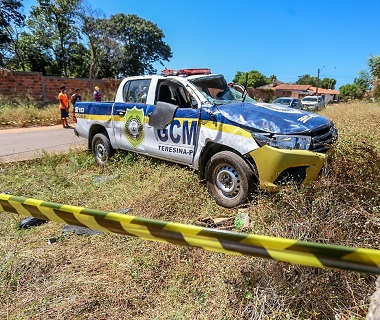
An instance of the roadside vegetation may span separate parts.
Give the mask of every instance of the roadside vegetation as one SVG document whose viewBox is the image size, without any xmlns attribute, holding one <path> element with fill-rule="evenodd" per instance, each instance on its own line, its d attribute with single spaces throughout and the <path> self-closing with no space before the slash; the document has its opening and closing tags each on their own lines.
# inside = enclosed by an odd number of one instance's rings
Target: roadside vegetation
<svg viewBox="0 0 380 320">
<path fill-rule="evenodd" d="M 10 101 L 3 97 L 0 101 L 0 129 L 18 128 L 25 127 L 42 126 L 55 125 L 60 123 L 60 115 L 58 107 L 58 104 L 40 105 L 33 101 Z"/>
<path fill-rule="evenodd" d="M 31 99 L 23 99 L 15 97 L 10 98 L 0 95 L 0 129 L 20 128 L 29 127 L 43 126 L 56 125 L 61 123 L 59 107 L 59 102 L 41 102 Z M 103 95 L 103 101 L 114 101 L 115 97 L 113 93 L 107 93 Z M 93 97 L 83 93 L 82 97 L 83 101 L 93 101 Z M 72 114 L 73 108 L 71 104 L 70 105 L 69 117 L 72 118 Z M 68 121 L 72 123 L 72 120 Z"/>
<path fill-rule="evenodd" d="M 18 230 L 18 223 L 25 217 L 3 211 L 0 221 L 0 267 L 0 318 L 9 319 L 349 319 L 365 319 L 375 287 L 376 276 L 351 271 L 320 269 L 284 263 L 260 258 L 229 255 L 113 234 L 81 235 L 62 233 L 63 225 L 51 222 L 26 230 Z M 339 138 L 332 161 L 319 181 L 307 187 L 287 186 L 276 194 L 260 194 L 254 202 L 243 208 L 227 209 L 217 206 L 209 196 L 205 186 L 199 182 L 197 175 L 187 168 L 134 154 L 117 154 L 106 167 L 97 166 L 90 153 L 76 150 L 60 154 L 44 154 L 38 159 L 15 163 L 0 163 L 0 192 L 89 208 L 110 211 L 132 208 L 129 214 L 149 218 L 204 226 L 204 221 L 221 217 L 230 218 L 223 228 L 228 230 L 355 247 L 380 249 L 380 105 L 375 103 L 356 103 L 330 105 L 320 112 L 334 121 L 339 131 Z M 234 217 L 243 210 L 249 215 L 249 226 L 240 231 L 234 223 Z M 58 242 L 48 245 L 48 238 L 56 237 Z"/>
</svg>

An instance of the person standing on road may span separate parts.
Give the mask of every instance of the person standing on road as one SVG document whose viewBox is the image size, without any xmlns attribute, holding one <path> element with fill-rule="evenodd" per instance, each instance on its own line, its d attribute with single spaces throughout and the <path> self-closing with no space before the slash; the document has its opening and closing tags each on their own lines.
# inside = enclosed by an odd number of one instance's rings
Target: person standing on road
<svg viewBox="0 0 380 320">
<path fill-rule="evenodd" d="M 70 128 L 70 127 L 68 123 L 68 117 L 69 105 L 69 101 L 68 97 L 66 93 L 66 88 L 65 86 L 61 86 L 60 89 L 61 90 L 59 94 L 58 95 L 58 99 L 60 103 L 59 108 L 60 108 L 61 116 L 61 122 L 63 126 L 63 128 Z"/>
<path fill-rule="evenodd" d="M 76 102 L 78 102 L 82 101 L 81 95 L 80 93 L 80 89 L 76 88 L 75 91 L 76 92 L 72 95 L 70 100 L 74 108 Z"/>
<path fill-rule="evenodd" d="M 94 90 L 95 88 L 95 90 L 93 94 L 94 98 L 94 100 L 98 102 L 101 101 L 101 97 L 100 90 L 98 86 L 95 86 Z"/>
</svg>

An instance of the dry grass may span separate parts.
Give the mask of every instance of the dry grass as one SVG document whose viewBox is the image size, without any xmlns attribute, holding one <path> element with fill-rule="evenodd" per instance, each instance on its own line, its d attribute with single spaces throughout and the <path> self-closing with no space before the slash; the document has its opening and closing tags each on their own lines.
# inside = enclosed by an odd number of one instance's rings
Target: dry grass
<svg viewBox="0 0 380 320">
<path fill-rule="evenodd" d="M 35 103 L 34 101 L 25 101 L 21 102 L 15 101 L 11 102 L 0 98 L 1 101 L 0 106 L 0 129 L 16 128 L 29 127 L 53 125 L 60 123 L 60 112 L 57 104 L 40 105 Z"/>
<path fill-rule="evenodd" d="M 370 296 L 375 290 L 375 276 L 341 270 L 317 269 L 257 258 L 232 256 L 112 234 L 85 236 L 62 234 L 62 225 L 53 222 L 28 230 L 17 231 L 17 223 L 25 217 L 2 212 L 0 223 L 0 266 L 0 318 L 5 319 L 364 319 L 368 309 Z M 380 131 L 380 106 L 375 104 L 356 103 L 329 106 L 323 113 L 335 121 L 340 133 L 335 155 L 328 174 L 309 187 L 287 187 L 275 195 L 262 194 L 246 209 L 250 217 L 250 227 L 243 231 L 273 236 L 351 246 L 380 249 Z M 182 167 L 135 155 L 117 155 L 107 168 L 98 167 L 90 154 L 70 152 L 64 155 L 46 155 L 43 159 L 13 164 L 0 164 L 0 192 L 103 210 L 133 209 L 131 214 L 150 218 L 194 224 L 202 218 L 222 216 L 234 217 L 238 209 L 225 209 L 215 205 L 194 173 Z M 48 246 L 47 239 L 58 236 L 58 242 Z"/>
<path fill-rule="evenodd" d="M 16 97 L 9 98 L 9 97 L 0 95 L 0 130 L 3 129 L 29 127 L 44 126 L 60 124 L 61 123 L 59 106 L 59 102 L 39 102 L 34 99 L 34 97 L 30 96 L 20 98 Z M 114 101 L 115 97 L 115 93 L 110 92 L 102 94 L 102 101 Z M 93 101 L 93 97 L 87 94 L 83 94 L 82 97 L 83 101 Z M 73 106 L 70 103 L 70 118 Z"/>
</svg>

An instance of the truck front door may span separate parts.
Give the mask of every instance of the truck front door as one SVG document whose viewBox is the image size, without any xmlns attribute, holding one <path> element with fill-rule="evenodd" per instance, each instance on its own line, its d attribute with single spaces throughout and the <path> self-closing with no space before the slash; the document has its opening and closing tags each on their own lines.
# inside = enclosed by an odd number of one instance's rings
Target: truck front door
<svg viewBox="0 0 380 320">
<path fill-rule="evenodd" d="M 174 162 L 188 165 L 192 163 L 198 135 L 198 125 L 200 110 L 196 102 L 191 103 L 190 95 L 183 86 L 176 82 L 171 82 L 170 86 L 144 78 L 146 79 L 136 79 L 126 82 L 123 89 L 123 102 L 114 103 L 113 115 L 115 139 L 118 147 L 123 150 L 131 151 Z"/>
<path fill-rule="evenodd" d="M 155 157 L 178 163 L 187 164 L 192 164 L 198 136 L 200 110 L 195 102 L 191 102 L 191 94 L 185 90 L 187 89 L 177 83 L 169 83 L 162 82 L 157 85 L 157 89 L 155 105 L 148 107 L 148 114 L 149 119 L 145 123 L 145 129 L 146 139 L 150 142 L 145 145 L 147 153 Z"/>
</svg>

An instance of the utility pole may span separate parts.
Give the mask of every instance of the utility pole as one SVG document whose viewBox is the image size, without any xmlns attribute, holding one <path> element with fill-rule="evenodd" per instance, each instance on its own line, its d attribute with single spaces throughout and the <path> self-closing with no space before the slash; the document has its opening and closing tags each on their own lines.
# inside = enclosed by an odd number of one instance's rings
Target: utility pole
<svg viewBox="0 0 380 320">
<path fill-rule="evenodd" d="M 316 94 L 317 96 L 318 94 L 319 81 L 320 75 L 320 70 L 318 67 L 317 79 Z"/>
<path fill-rule="evenodd" d="M 320 73 L 321 69 L 319 67 L 318 69 L 317 80 L 316 91 L 316 95 L 318 95 L 318 89 L 319 85 Z M 322 67 L 322 68 L 323 69 L 325 66 Z"/>
</svg>

